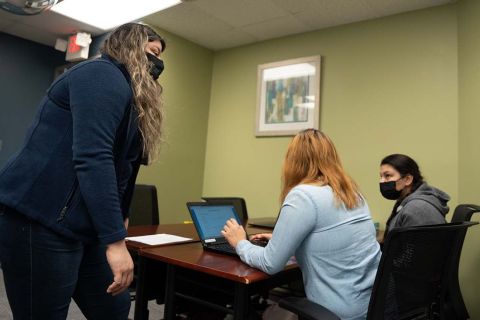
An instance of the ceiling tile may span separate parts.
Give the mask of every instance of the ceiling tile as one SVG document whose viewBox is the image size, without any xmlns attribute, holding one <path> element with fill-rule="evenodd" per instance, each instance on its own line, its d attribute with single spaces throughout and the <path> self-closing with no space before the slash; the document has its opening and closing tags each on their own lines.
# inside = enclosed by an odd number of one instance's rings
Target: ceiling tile
<svg viewBox="0 0 480 320">
<path fill-rule="evenodd" d="M 233 29 L 233 27 L 223 21 L 216 18 L 191 5 L 187 6 L 180 5 L 169 10 L 163 11 L 146 17 L 142 20 L 148 23 L 151 23 L 163 28 L 167 26 L 174 26 L 175 30 L 180 29 L 188 30 L 194 32 L 199 28 L 208 32 L 217 30 L 217 32 L 220 32 Z"/>
<path fill-rule="evenodd" d="M 87 32 L 95 36 L 104 33 L 102 30 L 81 22 L 72 19 L 52 11 L 47 11 L 40 14 L 31 16 L 24 16 L 17 20 L 23 24 L 31 26 L 36 27 L 45 31 L 53 34 L 57 36 L 62 35 L 68 35 L 76 33 L 80 31 Z"/>
<path fill-rule="evenodd" d="M 211 45 L 217 41 L 224 42 L 227 35 L 232 35 L 234 28 L 223 21 L 216 18 L 192 6 L 184 6 L 180 5 L 169 10 L 163 11 L 149 16 L 143 19 L 145 22 L 159 27 L 191 41 L 205 46 L 211 48 Z"/>
<path fill-rule="evenodd" d="M 328 10 L 311 10 L 309 11 L 303 11 L 296 14 L 295 13 L 295 17 L 307 25 L 313 30 L 316 30 L 332 26 L 337 25 L 338 18 L 335 14 Z"/>
<path fill-rule="evenodd" d="M 408 1 L 398 0 L 362 0 L 371 12 L 373 17 L 380 17 L 392 15 L 400 13 L 412 11 L 446 4 L 451 3 L 457 2 L 457 0 L 412 0 Z"/>
<path fill-rule="evenodd" d="M 214 50 L 218 50 L 230 48 L 256 42 L 257 39 L 248 33 L 243 31 L 239 29 L 235 29 L 228 32 L 215 34 L 217 35 L 212 38 L 208 37 L 208 39 L 204 39 L 203 42 L 207 48 Z"/>
<path fill-rule="evenodd" d="M 15 23 L 5 29 L 5 32 L 18 37 L 26 39 L 43 44 L 49 46 L 54 46 L 57 37 L 35 27 L 30 26 L 19 23 Z"/>
<path fill-rule="evenodd" d="M 311 27 L 317 30 L 322 28 L 354 22 L 362 20 L 369 19 L 371 14 L 368 10 L 368 6 L 360 0 L 346 0 L 330 1 L 324 0 L 313 3 L 315 4 L 307 11 L 303 11 L 294 15 L 298 18 L 303 21 Z"/>
<path fill-rule="evenodd" d="M 242 30 L 252 35 L 258 40 L 262 40 L 276 38 L 288 35 L 300 33 L 310 31 L 309 27 L 304 24 L 294 17 L 290 15 L 285 17 L 273 19 L 260 23 L 243 27 Z"/>
<path fill-rule="evenodd" d="M 457 0 L 299 0 L 189 0 L 163 11 L 146 17 L 145 21 L 208 48 L 215 50 L 229 48 L 254 42 L 322 28 L 375 18 L 435 6 L 457 2 Z M 34 16 L 19 16 L 0 10 L 0 30 L 18 36 L 52 46 L 56 38 L 80 31 L 88 32 L 95 36 L 103 32 L 90 26 L 50 11 Z"/>
<path fill-rule="evenodd" d="M 296 14 L 305 11 L 311 11 L 318 6 L 319 6 L 323 5 L 321 3 L 328 2 L 327 0 L 304 0 L 300 1 L 296 0 L 272 0 L 273 3 L 284 10 L 292 14 Z M 320 1 L 320 5 L 318 5 L 318 4 Z"/>
<path fill-rule="evenodd" d="M 9 20 L 13 21 L 18 20 L 21 16 L 13 14 L 5 10 L 0 9 L 0 20 Z"/>
<path fill-rule="evenodd" d="M 0 17 L 0 31 L 2 31 L 14 23 L 15 23 L 15 22 L 8 19 L 1 19 Z"/>
</svg>

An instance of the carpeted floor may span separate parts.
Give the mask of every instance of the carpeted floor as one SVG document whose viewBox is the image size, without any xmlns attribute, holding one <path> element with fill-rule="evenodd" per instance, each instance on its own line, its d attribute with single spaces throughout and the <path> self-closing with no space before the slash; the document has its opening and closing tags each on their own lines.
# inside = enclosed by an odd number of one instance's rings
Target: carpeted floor
<svg viewBox="0 0 480 320">
<path fill-rule="evenodd" d="M 13 319 L 6 295 L 3 278 L 3 272 L 0 271 L 0 320 L 9 320 Z M 163 318 L 163 305 L 158 305 L 153 301 L 149 301 L 149 319 L 159 320 Z M 72 303 L 71 303 L 67 320 L 86 320 L 76 304 L 72 299 Z M 133 302 L 130 310 L 129 319 L 133 319 L 134 309 L 134 302 Z"/>
</svg>

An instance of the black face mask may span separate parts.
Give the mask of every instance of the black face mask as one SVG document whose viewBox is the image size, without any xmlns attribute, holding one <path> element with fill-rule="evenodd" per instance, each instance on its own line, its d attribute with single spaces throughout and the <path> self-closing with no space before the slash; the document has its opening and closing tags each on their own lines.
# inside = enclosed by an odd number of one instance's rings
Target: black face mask
<svg viewBox="0 0 480 320">
<path fill-rule="evenodd" d="M 150 73 L 155 81 L 156 80 L 157 80 L 161 73 L 163 72 L 164 68 L 164 64 L 162 60 L 158 58 L 154 55 L 150 53 L 146 53 L 147 57 L 148 60 L 153 63 L 153 64 L 150 69 Z"/>
<path fill-rule="evenodd" d="M 380 183 L 380 191 L 383 197 L 390 200 L 396 200 L 400 197 L 401 191 L 396 190 L 396 181 L 388 181 L 390 182 L 386 182 Z"/>
</svg>

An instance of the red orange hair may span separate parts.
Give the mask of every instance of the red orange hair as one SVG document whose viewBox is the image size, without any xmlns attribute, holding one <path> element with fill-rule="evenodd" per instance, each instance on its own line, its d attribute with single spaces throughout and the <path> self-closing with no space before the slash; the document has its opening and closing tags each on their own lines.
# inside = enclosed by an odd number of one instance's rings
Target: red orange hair
<svg viewBox="0 0 480 320">
<path fill-rule="evenodd" d="M 285 158 L 282 173 L 282 189 L 280 199 L 282 203 L 292 188 L 299 184 L 320 182 L 331 187 L 337 200 L 343 203 L 348 209 L 352 209 L 358 206 L 362 200 L 358 187 L 352 178 L 345 172 L 335 147 L 330 138 L 320 131 L 315 129 L 308 129 L 298 133 L 289 144 Z"/>
</svg>

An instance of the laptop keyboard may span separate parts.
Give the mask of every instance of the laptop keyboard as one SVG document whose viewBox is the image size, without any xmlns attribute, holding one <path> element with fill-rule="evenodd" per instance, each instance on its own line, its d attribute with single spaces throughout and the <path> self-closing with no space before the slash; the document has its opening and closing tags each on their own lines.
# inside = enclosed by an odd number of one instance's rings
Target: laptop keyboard
<svg viewBox="0 0 480 320">
<path fill-rule="evenodd" d="M 211 247 L 217 250 L 225 251 L 227 252 L 236 253 L 235 248 L 234 248 L 227 243 L 221 243 L 211 246 Z"/>
</svg>

